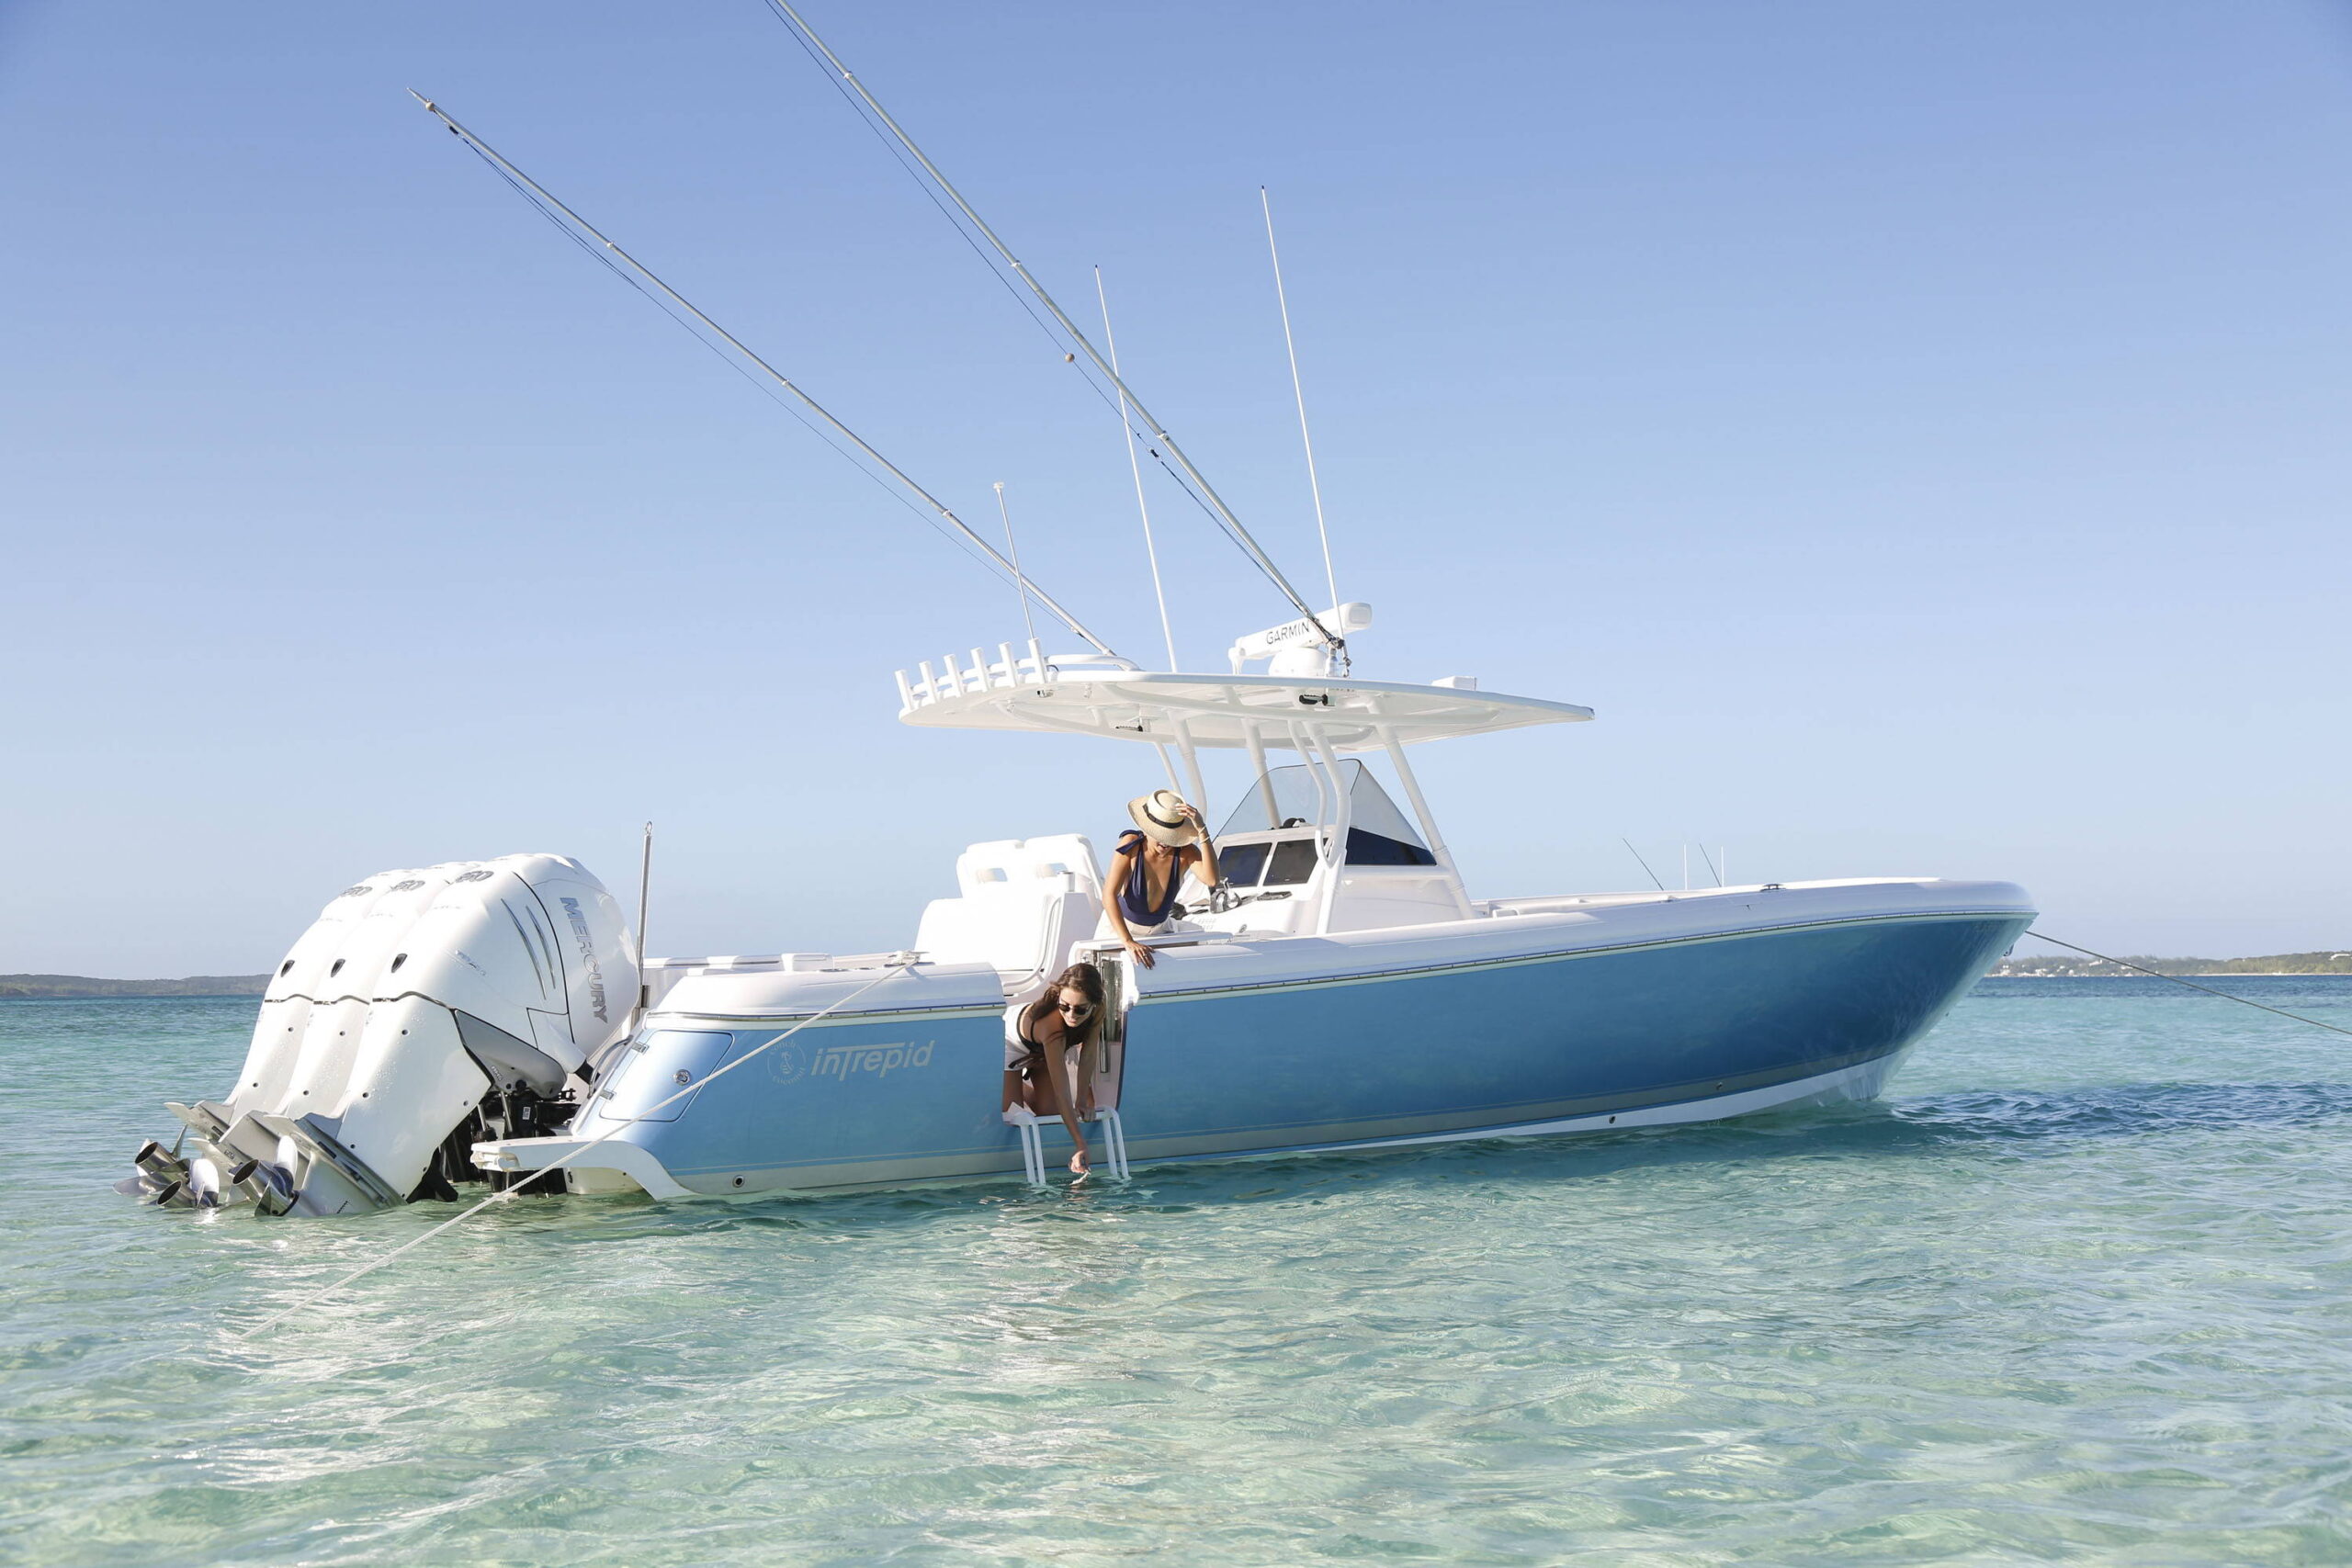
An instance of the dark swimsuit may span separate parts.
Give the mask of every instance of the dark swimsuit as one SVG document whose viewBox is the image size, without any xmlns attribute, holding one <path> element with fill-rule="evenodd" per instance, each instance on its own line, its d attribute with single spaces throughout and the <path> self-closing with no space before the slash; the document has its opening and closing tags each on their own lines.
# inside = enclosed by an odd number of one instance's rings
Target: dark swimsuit
<svg viewBox="0 0 2352 1568">
<path fill-rule="evenodd" d="M 1171 858 L 1170 874 L 1156 909 L 1150 902 L 1144 849 L 1146 839 L 1140 831 L 1130 829 L 1122 834 L 1117 844 L 1118 852 L 1133 852 L 1128 875 L 1117 891 L 1117 903 L 1121 913 L 1131 927 L 1155 928 L 1166 922 L 1176 909 L 1178 895 L 1183 875 L 1180 853 Z"/>
<path fill-rule="evenodd" d="M 1015 1031 L 1015 1040 L 1026 1052 L 1016 1066 L 1007 1069 L 1015 1071 L 1023 1081 L 1030 1081 L 1044 1069 L 1046 1046 L 1033 1038 L 1031 1032 L 1034 1024 L 1043 1021 L 1052 1010 L 1041 1007 L 1040 1003 L 1030 1003 L 1021 1010 Z M 1066 1043 L 1083 1044 L 1088 1041 L 1082 1035 L 1079 1040 Z"/>
<path fill-rule="evenodd" d="M 1023 1081 L 1029 1081 L 1044 1066 L 1044 1045 L 1031 1037 L 1031 1030 L 1035 1022 L 1042 1021 L 1045 1014 L 1037 1009 L 1035 1003 L 1023 1009 L 1016 1025 L 1015 1038 L 1025 1053 L 1015 1070 Z"/>
</svg>

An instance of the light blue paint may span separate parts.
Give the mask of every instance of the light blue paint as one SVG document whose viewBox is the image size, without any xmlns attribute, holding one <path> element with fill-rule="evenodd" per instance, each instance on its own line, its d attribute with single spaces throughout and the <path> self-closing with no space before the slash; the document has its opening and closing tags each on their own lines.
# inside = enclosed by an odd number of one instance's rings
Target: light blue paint
<svg viewBox="0 0 2352 1568">
<path fill-rule="evenodd" d="M 1180 1157 L 1499 1128 L 1560 1117 L 1652 1110 L 1791 1082 L 1884 1058 L 1907 1047 L 2026 926 L 2022 917 L 1857 922 L 1327 984 L 1197 995 L 1148 995 L 1128 1020 L 1121 1111 L 1135 1158 Z M 648 1149 L 685 1186 L 711 1193 L 1017 1170 L 1016 1135 L 1000 1119 L 1001 1020 L 991 1010 L 944 1017 L 825 1022 L 796 1034 L 688 1102 L 685 1115 L 618 1134 Z M 660 1044 L 620 1070 L 616 1100 L 650 1103 L 668 1090 L 676 1047 Z M 746 1055 L 780 1030 L 737 1028 L 729 1059 Z"/>
<path fill-rule="evenodd" d="M 669 1030 L 650 1031 L 623 1070 L 614 1072 L 599 1084 L 591 1114 L 583 1119 L 582 1131 L 590 1135 L 632 1119 L 643 1122 L 675 1122 L 700 1096 L 699 1084 L 730 1052 L 735 1041 L 730 1032 Z"/>
</svg>

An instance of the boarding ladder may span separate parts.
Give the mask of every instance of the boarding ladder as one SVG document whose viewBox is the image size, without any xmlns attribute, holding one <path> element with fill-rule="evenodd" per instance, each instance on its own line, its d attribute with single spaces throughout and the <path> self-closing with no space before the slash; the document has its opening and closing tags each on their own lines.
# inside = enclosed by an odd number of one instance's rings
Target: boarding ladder
<svg viewBox="0 0 2352 1568">
<path fill-rule="evenodd" d="M 1021 1141 L 1025 1181 L 1041 1189 L 1047 1184 L 1042 1129 L 1061 1124 L 1059 1116 L 1038 1116 L 1020 1105 L 1003 1111 L 1003 1120 L 1017 1130 Z M 1101 1131 L 1102 1168 L 1114 1179 L 1128 1180 L 1130 1173 L 1123 1125 L 1115 1107 L 1100 1106 L 1085 1120 L 1093 1122 Z"/>
</svg>

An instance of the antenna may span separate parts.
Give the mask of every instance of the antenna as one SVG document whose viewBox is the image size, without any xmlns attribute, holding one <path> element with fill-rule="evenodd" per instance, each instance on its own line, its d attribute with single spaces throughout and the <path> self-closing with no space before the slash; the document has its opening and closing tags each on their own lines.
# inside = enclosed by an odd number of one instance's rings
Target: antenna
<svg viewBox="0 0 2352 1568">
<path fill-rule="evenodd" d="M 1337 592 L 1327 527 L 1295 351 L 1267 187 L 1261 186 L 1261 201 L 1291 374 L 1301 428 L 1302 438 L 1330 603 L 1335 606 L 1341 603 Z"/>
<path fill-rule="evenodd" d="M 1037 639 L 1031 614 L 1025 582 L 1019 567 L 1017 549 L 1005 500 L 1005 487 L 1002 481 L 995 481 L 993 487 L 999 505 L 1012 565 L 1017 591 L 1020 594 L 1022 611 L 1029 641 L 1034 644 Z"/>
<path fill-rule="evenodd" d="M 1158 607 L 1167 649 L 1169 671 L 1175 672 L 1179 667 L 1136 451 L 1136 440 L 1124 384 L 1118 388 L 1118 407 L 1126 438 L 1126 446 Z M 1101 266 L 1093 268 L 1108 353 L 1114 373 L 1118 363 Z"/>
<path fill-rule="evenodd" d="M 637 936 L 639 959 L 643 959 L 648 922 L 650 864 L 654 840 L 654 824 L 649 820 L 643 826 L 640 875 L 640 892 Z"/>
<path fill-rule="evenodd" d="M 651 857 L 653 849 L 654 827 L 650 820 L 644 824 L 641 857 L 639 898 L 637 935 L 637 956 L 639 966 L 640 983 L 638 1008 L 640 1015 L 650 1003 L 650 982 L 644 978 L 643 966 L 647 956 L 646 939 Z"/>
<path fill-rule="evenodd" d="M 1647 863 L 1631 844 L 1630 840 L 1621 836 L 1621 842 L 1636 860 L 1659 891 L 1666 891 L 1663 884 L 1650 868 Z"/>
<path fill-rule="evenodd" d="M 1725 880 L 1723 874 L 1717 868 L 1715 860 L 1709 855 L 1702 841 L 1698 844 L 1699 852 L 1711 874 L 1714 876 L 1716 886 L 1725 886 Z"/>
</svg>

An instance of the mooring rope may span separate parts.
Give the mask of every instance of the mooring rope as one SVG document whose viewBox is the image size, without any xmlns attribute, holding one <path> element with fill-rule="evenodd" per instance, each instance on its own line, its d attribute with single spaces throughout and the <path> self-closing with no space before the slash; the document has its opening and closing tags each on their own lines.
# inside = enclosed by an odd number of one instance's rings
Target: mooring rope
<svg viewBox="0 0 2352 1568">
<path fill-rule="evenodd" d="M 2179 976 L 2168 975 L 2046 935 L 2039 931 L 2030 931 L 2027 934 L 2034 938 L 2088 956 L 2212 996 L 2230 1000 L 2342 1034 L 2352 1035 L 2352 1030 L 2277 1008 L 2211 987 L 2198 985 Z"/>
<path fill-rule="evenodd" d="M 232 1337 L 245 1339 L 322 1301 L 435 1236 L 498 1203 L 511 1201 L 534 1180 L 566 1167 L 576 1158 L 678 1100 L 687 1097 L 831 1013 L 848 1005 L 888 979 L 910 968 L 914 959 L 906 956 L 888 966 L 881 975 L 703 1077 L 544 1167 L 379 1258 L 249 1327 L 232 1331 Z"/>
</svg>

